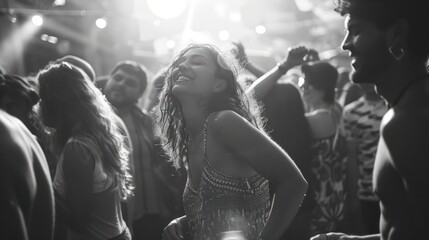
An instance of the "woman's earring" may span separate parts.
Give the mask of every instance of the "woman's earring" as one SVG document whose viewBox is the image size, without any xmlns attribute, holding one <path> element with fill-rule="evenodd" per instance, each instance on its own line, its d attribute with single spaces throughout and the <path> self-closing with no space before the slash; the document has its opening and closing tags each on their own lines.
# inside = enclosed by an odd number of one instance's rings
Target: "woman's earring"
<svg viewBox="0 0 429 240">
<path fill-rule="evenodd" d="M 400 48 L 396 51 L 395 52 L 394 46 L 388 48 L 390 54 L 394 57 L 396 61 L 399 61 L 404 57 L 405 53 L 404 49 L 402 47 Z"/>
</svg>

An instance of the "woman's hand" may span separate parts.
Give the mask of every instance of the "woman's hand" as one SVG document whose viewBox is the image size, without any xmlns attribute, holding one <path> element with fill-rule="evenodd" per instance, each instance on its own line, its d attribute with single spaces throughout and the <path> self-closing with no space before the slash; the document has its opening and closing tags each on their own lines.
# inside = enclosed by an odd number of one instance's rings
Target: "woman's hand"
<svg viewBox="0 0 429 240">
<path fill-rule="evenodd" d="M 282 64 L 284 68 L 289 69 L 302 64 L 310 60 L 309 53 L 310 55 L 310 49 L 307 48 L 303 46 L 298 46 L 296 47 L 292 47 L 288 49 L 288 53 L 286 58 Z"/>
<path fill-rule="evenodd" d="M 162 238 L 164 240 L 184 240 L 184 226 L 183 226 L 185 219 L 186 221 L 186 216 L 182 216 L 184 217 L 177 218 L 172 221 L 164 228 Z"/>
</svg>

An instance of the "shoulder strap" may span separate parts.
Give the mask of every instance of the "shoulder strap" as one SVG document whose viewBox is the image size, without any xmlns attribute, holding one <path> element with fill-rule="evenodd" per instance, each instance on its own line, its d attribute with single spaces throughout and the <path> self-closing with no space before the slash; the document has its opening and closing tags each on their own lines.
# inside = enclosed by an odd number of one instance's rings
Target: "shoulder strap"
<svg viewBox="0 0 429 240">
<path fill-rule="evenodd" d="M 203 136 L 204 138 L 204 156 L 207 160 L 207 142 L 208 126 L 208 122 L 211 115 L 211 113 L 206 119 L 204 125 L 204 134 L 203 132 L 204 136 Z"/>
</svg>

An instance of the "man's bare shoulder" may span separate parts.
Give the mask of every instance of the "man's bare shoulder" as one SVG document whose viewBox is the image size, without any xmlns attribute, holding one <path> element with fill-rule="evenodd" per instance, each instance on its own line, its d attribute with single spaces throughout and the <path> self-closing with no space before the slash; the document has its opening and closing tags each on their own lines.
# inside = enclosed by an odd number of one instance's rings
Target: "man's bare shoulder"
<svg viewBox="0 0 429 240">
<path fill-rule="evenodd" d="M 386 148 L 390 155 L 392 163 L 397 170 L 406 182 L 408 180 L 419 186 L 425 185 L 428 181 L 423 181 L 429 169 L 429 161 L 426 160 L 429 153 L 429 109 L 417 108 L 395 108 L 388 111 L 383 119 L 381 126 L 381 136 L 386 145 Z"/>
<path fill-rule="evenodd" d="M 425 131 L 429 129 L 429 104 L 426 109 L 421 107 L 409 109 L 403 108 L 394 108 L 389 110 L 384 116 L 381 124 L 381 128 L 383 136 L 386 140 L 393 140 L 392 138 L 406 139 L 414 142 L 416 136 L 420 136 L 429 137 L 429 131 Z"/>
<path fill-rule="evenodd" d="M 4 180 L 0 185 L 5 184 L 11 184 L 6 181 L 20 181 L 27 178 L 32 177 L 31 173 L 31 158 L 29 157 L 30 153 L 26 147 L 27 145 L 25 137 L 23 134 L 23 128 L 25 127 L 19 120 L 0 110 L 0 159 L 1 157 L 0 166 L 0 172 Z"/>
</svg>

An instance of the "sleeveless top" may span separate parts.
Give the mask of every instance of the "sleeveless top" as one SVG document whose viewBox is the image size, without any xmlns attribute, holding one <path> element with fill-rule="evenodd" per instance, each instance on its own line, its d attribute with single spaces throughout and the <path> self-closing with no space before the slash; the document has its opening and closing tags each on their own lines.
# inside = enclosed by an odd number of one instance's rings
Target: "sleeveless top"
<svg viewBox="0 0 429 240">
<path fill-rule="evenodd" d="M 189 173 L 184 191 L 183 198 L 184 208 L 189 225 L 190 234 L 191 240 L 217 240 L 225 237 L 231 233 L 238 233 L 242 238 L 239 239 L 253 240 L 257 239 L 262 232 L 268 219 L 271 205 L 270 200 L 268 180 L 257 174 L 247 178 L 241 177 L 226 176 L 214 168 L 214 166 L 208 161 L 206 152 L 207 144 L 207 118 L 204 129 L 204 158 L 202 164 L 202 172 L 200 184 L 198 188 L 192 185 Z"/>
<path fill-rule="evenodd" d="M 337 127 L 336 132 L 332 135 L 324 138 L 314 139 L 312 146 L 315 155 L 312 161 L 312 170 L 315 180 L 313 187 L 314 194 L 316 205 L 312 215 L 311 225 L 312 235 L 316 234 L 337 231 L 344 231 L 342 228 L 344 224 L 344 206 L 346 198 L 346 175 L 347 153 L 346 141 Z M 338 125 L 340 120 L 332 116 L 334 122 Z M 326 110 L 332 115 L 332 111 Z"/>
<path fill-rule="evenodd" d="M 69 228 L 68 229 L 67 239 L 98 239 L 103 240 L 112 238 L 121 234 L 126 229 L 126 225 L 122 217 L 120 201 L 118 194 L 110 189 L 111 186 L 114 180 L 112 176 L 104 170 L 102 159 L 102 154 L 94 142 L 89 137 L 72 137 L 68 140 L 67 144 L 74 142 L 81 144 L 90 150 L 95 161 L 95 164 L 93 174 L 93 200 L 90 218 L 87 230 L 85 234 L 78 233 Z M 64 180 L 63 165 L 63 155 L 61 155 L 57 167 L 54 179 L 53 186 L 59 195 L 64 199 L 66 196 L 67 187 Z"/>
</svg>

